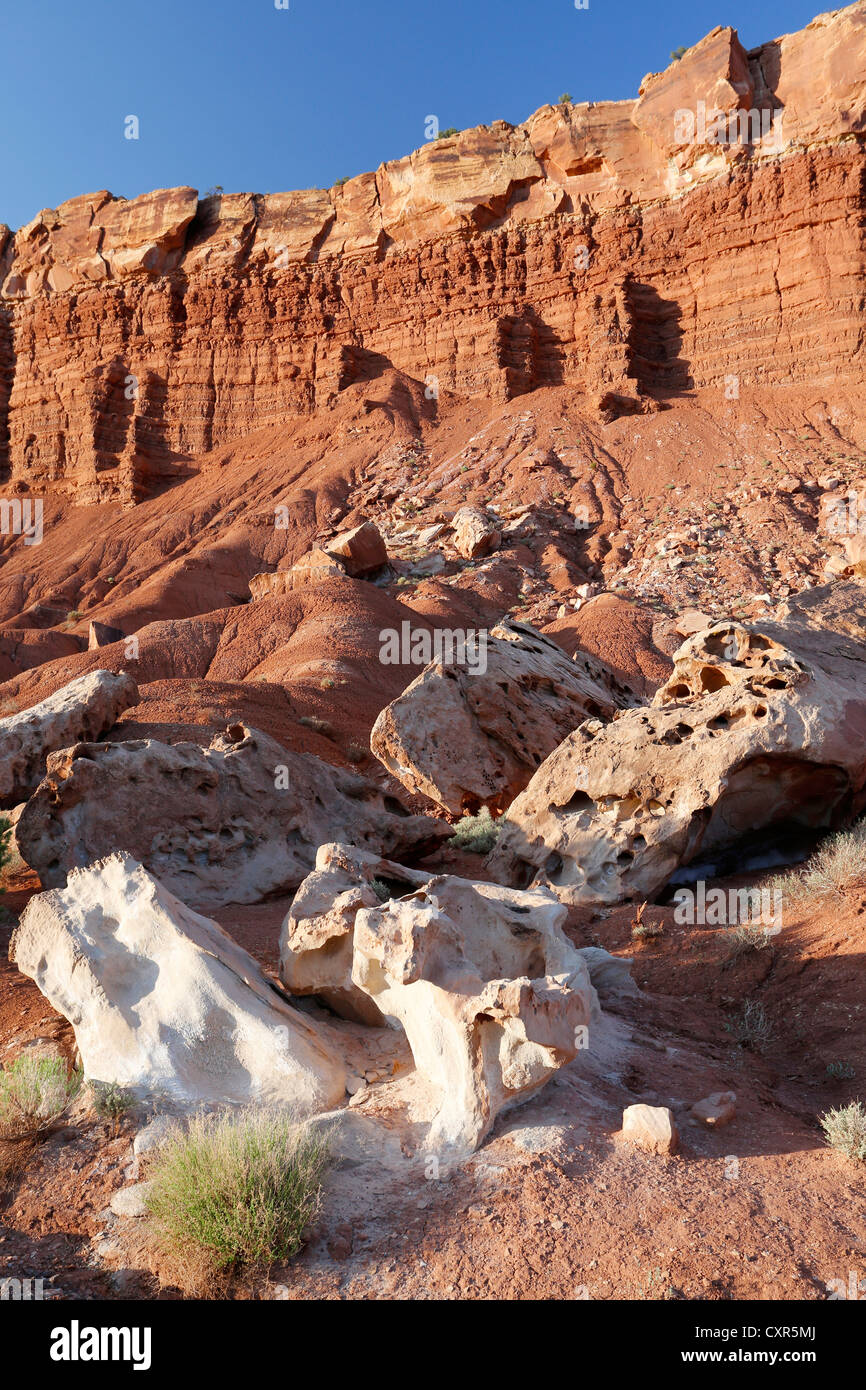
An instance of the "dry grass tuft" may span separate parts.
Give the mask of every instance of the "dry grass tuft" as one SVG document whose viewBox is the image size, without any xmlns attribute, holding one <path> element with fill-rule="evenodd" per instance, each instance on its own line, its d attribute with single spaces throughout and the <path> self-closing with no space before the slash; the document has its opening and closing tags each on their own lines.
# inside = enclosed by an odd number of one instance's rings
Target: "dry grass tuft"
<svg viewBox="0 0 866 1390">
<path fill-rule="evenodd" d="M 34 1057 L 24 1054 L 0 1073 L 0 1182 L 7 1183 L 25 1169 L 31 1153 L 57 1126 L 60 1118 L 80 1088 L 83 1078 L 80 1072 L 70 1072 L 63 1060 Z"/>
<path fill-rule="evenodd" d="M 258 1269 L 289 1259 L 300 1247 L 304 1230 L 318 1213 L 321 1197 L 321 1180 L 328 1163 L 327 1145 L 302 1127 L 285 1110 L 251 1109 L 196 1117 L 185 1132 L 174 1134 L 160 1150 L 147 1176 L 154 1182 L 148 1200 L 162 1270 L 189 1293 L 211 1293 L 235 1273 Z"/>
<path fill-rule="evenodd" d="M 770 889 L 780 889 L 786 901 L 799 903 L 833 894 L 840 894 L 859 883 L 866 881 L 866 823 L 862 822 L 850 830 L 841 832 L 828 838 L 802 869 L 774 878 Z"/>
</svg>

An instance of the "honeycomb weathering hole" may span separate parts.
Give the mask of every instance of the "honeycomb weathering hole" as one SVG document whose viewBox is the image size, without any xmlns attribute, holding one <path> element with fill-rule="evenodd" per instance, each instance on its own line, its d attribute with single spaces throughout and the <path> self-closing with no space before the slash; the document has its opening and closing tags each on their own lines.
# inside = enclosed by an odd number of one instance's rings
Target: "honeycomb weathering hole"
<svg viewBox="0 0 866 1390">
<path fill-rule="evenodd" d="M 707 666 L 701 669 L 700 677 L 702 689 L 708 692 L 714 692 L 726 687 L 729 683 L 725 675 L 718 667 L 711 666 Z"/>
<path fill-rule="evenodd" d="M 708 655 L 721 657 L 725 656 L 734 636 L 729 628 L 721 633 L 714 634 L 707 639 L 704 645 L 704 649 Z"/>
</svg>

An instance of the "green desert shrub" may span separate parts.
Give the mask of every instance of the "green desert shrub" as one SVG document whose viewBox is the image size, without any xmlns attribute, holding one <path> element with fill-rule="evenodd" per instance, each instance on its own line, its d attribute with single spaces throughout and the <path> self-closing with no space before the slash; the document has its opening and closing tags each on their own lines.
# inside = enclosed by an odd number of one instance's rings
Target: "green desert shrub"
<svg viewBox="0 0 866 1390">
<path fill-rule="evenodd" d="M 93 1107 L 98 1117 L 111 1125 L 115 1132 L 119 1129 L 122 1117 L 136 1104 L 132 1093 L 114 1082 L 90 1081 L 90 1090 Z"/>
<path fill-rule="evenodd" d="M 819 1118 L 828 1145 L 841 1152 L 846 1156 L 857 1161 L 866 1161 L 866 1110 L 858 1100 L 838 1109 L 831 1109 Z"/>
<path fill-rule="evenodd" d="M 485 855 L 493 849 L 501 830 L 501 820 L 494 821 L 488 808 L 484 807 L 477 815 L 466 815 L 455 825 L 450 844 L 457 848 L 473 853 Z"/>
<path fill-rule="evenodd" d="M 148 1207 L 161 1244 L 180 1262 L 188 1261 L 195 1268 L 207 1267 L 216 1274 L 251 1266 L 267 1266 L 290 1258 L 300 1248 L 303 1232 L 319 1210 L 322 1178 L 328 1162 L 327 1145 L 299 1125 L 288 1111 L 253 1108 L 194 1117 L 187 1130 L 175 1133 L 161 1148 L 148 1175 L 153 1184 L 148 1196 Z"/>
<path fill-rule="evenodd" d="M 856 1074 L 854 1067 L 846 1061 L 842 1060 L 836 1060 L 826 1065 L 826 1075 L 835 1080 L 849 1080 L 854 1078 Z"/>
</svg>

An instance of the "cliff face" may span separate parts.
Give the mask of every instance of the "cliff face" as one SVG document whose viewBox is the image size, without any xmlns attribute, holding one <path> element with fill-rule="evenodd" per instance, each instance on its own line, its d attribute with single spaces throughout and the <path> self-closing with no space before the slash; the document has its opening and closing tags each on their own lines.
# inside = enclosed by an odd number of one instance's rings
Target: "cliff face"
<svg viewBox="0 0 866 1390">
<path fill-rule="evenodd" d="M 734 374 L 742 384 L 853 381 L 862 376 L 866 104 L 866 0 L 746 54 L 732 29 L 717 28 L 664 73 L 647 76 L 636 101 L 543 108 L 518 128 L 499 122 L 443 139 L 330 190 L 199 198 L 192 188 L 161 190 L 127 202 L 100 191 L 44 211 L 15 235 L 0 227 L 0 467 L 19 489 L 53 487 L 84 501 L 140 498 L 160 475 L 178 473 L 184 459 L 260 427 L 327 405 L 344 387 L 376 375 L 386 363 L 441 390 L 501 399 L 562 382 L 593 395 L 614 392 L 640 410 L 652 396 L 718 384 Z"/>
</svg>

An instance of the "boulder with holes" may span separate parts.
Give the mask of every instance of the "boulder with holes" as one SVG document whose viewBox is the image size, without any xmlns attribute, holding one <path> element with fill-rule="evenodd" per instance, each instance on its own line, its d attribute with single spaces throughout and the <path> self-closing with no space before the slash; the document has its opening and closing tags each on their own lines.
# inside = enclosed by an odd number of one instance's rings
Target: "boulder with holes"
<svg viewBox="0 0 866 1390">
<path fill-rule="evenodd" d="M 434 1151 L 466 1155 L 480 1144 L 501 1111 L 527 1099 L 573 1058 L 589 1038 L 589 1023 L 599 1015 L 589 964 L 562 931 L 566 911 L 548 892 L 516 893 L 492 884 L 438 875 L 412 893 L 355 913 L 352 981 L 394 1026 L 403 1028 L 414 1056 L 417 1080 L 426 1087 L 426 1098 L 416 1101 L 415 1113 L 425 1110 L 430 1122 L 424 1146 Z"/>
<path fill-rule="evenodd" d="M 593 715 L 607 720 L 618 710 L 636 702 L 637 696 L 598 659 L 579 651 L 571 661 L 558 645 L 527 625 L 507 620 L 489 632 L 482 630 L 462 657 L 458 650 L 432 662 L 377 718 L 371 734 L 371 749 L 380 761 L 410 792 L 423 794 L 455 814 L 486 806 L 495 811 L 505 808 L 528 783 L 536 768 L 580 722 Z"/>
<path fill-rule="evenodd" d="M 80 744 L 49 755 L 46 777 L 19 817 L 17 835 L 20 852 L 47 888 L 64 885 L 68 872 L 119 849 L 130 852 L 182 900 L 196 907 L 213 908 L 232 902 L 251 903 L 297 887 L 313 866 L 318 845 L 338 838 L 380 854 L 424 853 L 450 834 L 448 825 L 431 818 L 412 815 L 397 801 L 360 776 L 330 766 L 309 755 L 292 752 L 258 730 L 237 723 L 214 737 L 207 749 L 193 743 L 164 744 L 154 739 Z"/>
<path fill-rule="evenodd" d="M 524 892 L 447 875 L 430 876 L 344 844 L 322 845 L 313 871 L 300 887 L 285 922 L 281 942 L 281 978 L 292 993 L 317 995 L 343 1017 L 369 1024 L 387 1023 L 405 1032 L 415 1063 L 415 1072 L 387 1083 L 389 1106 L 404 1106 L 426 1130 L 425 1145 L 468 1153 L 480 1143 L 501 1111 L 529 1097 L 590 1042 L 589 1026 L 600 1023 L 598 996 L 633 992 L 628 962 L 596 947 L 575 948 L 562 930 L 567 910 L 547 890 Z"/>
<path fill-rule="evenodd" d="M 787 625 L 722 622 L 688 640 L 675 654 L 673 673 L 648 707 L 624 711 L 608 725 L 591 719 L 570 735 L 547 759 L 508 811 L 488 866 L 498 879 L 516 886 L 547 886 L 567 903 L 611 903 L 656 895 L 680 866 L 762 844 L 768 828 L 793 825 L 815 831 L 840 825 L 866 805 L 866 650 L 839 631 L 820 629 L 792 619 Z"/>
<path fill-rule="evenodd" d="M 319 847 L 313 871 L 299 887 L 282 927 L 280 945 L 280 978 L 293 995 L 317 994 L 341 1016 L 364 1023 L 383 1024 L 383 1017 L 375 1002 L 352 982 L 352 967 L 355 918 L 360 907 L 376 907 L 390 895 L 398 897 L 426 884 L 430 875 L 397 864 L 372 853 L 345 844 L 331 843 Z"/>
</svg>

